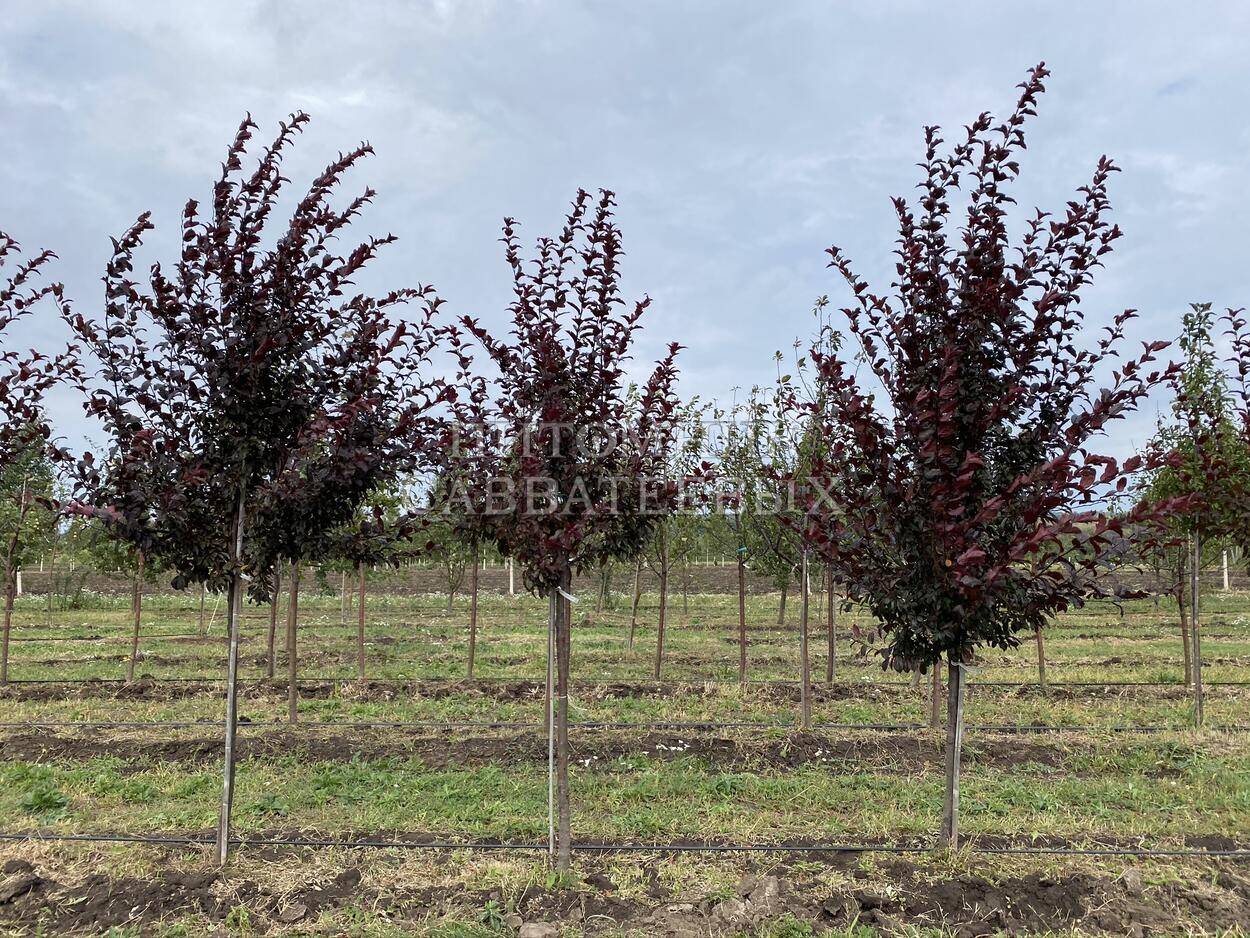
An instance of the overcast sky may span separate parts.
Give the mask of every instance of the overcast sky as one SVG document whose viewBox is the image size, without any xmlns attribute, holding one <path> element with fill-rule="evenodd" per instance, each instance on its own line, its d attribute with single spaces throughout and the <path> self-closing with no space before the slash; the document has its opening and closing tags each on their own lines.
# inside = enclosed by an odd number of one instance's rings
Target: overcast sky
<svg viewBox="0 0 1250 938">
<path fill-rule="evenodd" d="M 98 310 L 109 241 L 148 208 L 157 224 L 144 261 L 172 256 L 180 206 L 189 196 L 205 199 L 239 119 L 250 110 L 267 140 L 288 111 L 306 109 L 314 120 L 286 166 L 295 183 L 305 184 L 335 153 L 367 138 L 378 153 L 349 179 L 353 190 L 370 184 L 381 193 L 357 230 L 400 236 L 370 271 L 370 288 L 433 282 L 452 310 L 502 326 L 510 282 L 497 239 L 503 215 L 518 217 L 528 238 L 553 231 L 577 186 L 618 192 L 628 295 L 652 295 L 638 370 L 672 337 L 684 344 L 682 393 L 718 398 L 775 374 L 770 354 L 810 331 L 813 298 L 846 299 L 822 252 L 836 242 L 880 290 L 890 281 L 891 196 L 912 191 L 925 123 L 957 128 L 983 110 L 1006 113 L 1029 66 L 1044 59 L 1053 72 L 1038 118 L 1031 122 L 1017 197 L 1022 205 L 1060 209 L 1105 152 L 1125 170 L 1112 182 L 1115 218 L 1127 232 L 1085 305 L 1095 325 L 1130 305 L 1143 311 L 1136 338 L 1174 338 L 1185 303 L 1250 304 L 1245 221 L 1250 203 L 1250 5 L 1237 2 L 988 3 L 688 2 L 473 2 L 58 2 L 6 3 L 0 18 L 0 95 L 4 148 L 0 169 L 0 225 L 29 248 L 50 247 L 62 257 L 55 271 L 83 310 Z M 73 443 L 87 432 L 75 401 L 63 393 L 52 408 L 58 429 Z M 1154 413 L 1117 430 L 1116 451 L 1143 441 Z M 66 340 L 56 322 L 22 336 L 49 344 Z"/>
</svg>

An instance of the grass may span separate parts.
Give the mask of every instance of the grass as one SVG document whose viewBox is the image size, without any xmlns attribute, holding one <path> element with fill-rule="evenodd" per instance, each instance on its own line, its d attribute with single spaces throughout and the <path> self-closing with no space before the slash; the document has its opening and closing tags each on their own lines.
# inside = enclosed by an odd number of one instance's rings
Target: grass
<svg viewBox="0 0 1250 938">
<path fill-rule="evenodd" d="M 736 597 L 692 594 L 688 616 L 674 598 L 664 677 L 679 683 L 669 693 L 629 696 L 615 685 L 650 682 L 656 597 L 644 596 L 634 651 L 627 650 L 628 602 L 582 619 L 574 631 L 574 720 L 613 723 L 749 721 L 757 727 L 706 729 L 574 728 L 574 834 L 580 841 L 929 842 L 941 810 L 940 734 L 817 728 L 831 755 L 789 764 L 783 757 L 797 718 L 793 692 L 781 685 L 797 673 L 796 602 L 786 628 L 776 627 L 776 596 L 750 597 L 751 685 L 737 684 Z M 540 842 L 546 837 L 546 782 L 541 759 L 524 755 L 544 712 L 538 695 L 493 693 L 496 682 L 542 681 L 545 602 L 485 594 L 481 603 L 478 684 L 464 682 L 467 602 L 448 612 L 442 596 L 387 594 L 380 583 L 371 597 L 367 652 L 370 678 L 427 682 L 395 692 L 355 682 L 354 624 L 341 624 L 338 597 L 312 589 L 301 600 L 301 665 L 307 691 L 323 676 L 335 682 L 300 701 L 300 728 L 243 727 L 243 739 L 297 740 L 240 763 L 235 802 L 237 831 L 340 835 L 428 831 L 459 838 Z M 1009 683 L 970 689 L 963 830 L 1024 841 L 1126 842 L 1169 847 L 1203 835 L 1250 843 L 1250 733 L 1191 730 L 1172 611 L 1139 601 L 1121 610 L 1096 603 L 1061 618 L 1046 634 L 1051 693 L 1037 691 L 1034 644 L 984 652 L 976 680 Z M 0 737 L 24 743 L 0 748 L 0 831 L 207 833 L 216 825 L 221 770 L 213 755 L 188 756 L 178 743 L 220 736 L 221 690 L 212 684 L 171 695 L 125 696 L 90 687 L 38 701 L 22 686 L 0 702 Z M 553 884 L 534 855 L 333 850 L 241 851 L 222 893 L 219 919 L 186 911 L 114 925 L 114 934 L 261 934 L 275 930 L 274 910 L 303 887 L 367 860 L 369 890 L 298 925 L 300 934 L 494 936 L 515 934 L 508 918 L 527 889 L 577 891 L 581 880 Z M 87 609 L 56 611 L 51 627 L 39 596 L 18 601 L 11 674 L 19 680 L 117 679 L 124 675 L 130 612 L 125 598 L 95 595 Z M 927 695 L 855 654 L 845 636 L 858 611 L 843 615 L 836 692 L 820 692 L 815 719 L 826 724 L 925 722 Z M 206 637 L 197 636 L 194 598 L 156 592 L 146 598 L 140 671 L 156 680 L 218 675 L 224 659 L 220 612 Z M 645 904 L 656 880 L 669 896 L 731 897 L 748 860 L 734 857 L 628 855 L 580 860 L 612 878 L 622 899 Z M 207 856 L 142 846 L 38 843 L 0 846 L 0 858 L 31 858 L 60 882 L 73 882 L 105 868 L 112 877 L 152 877 L 159 871 L 202 868 Z M 1206 601 L 1204 677 L 1211 683 L 1250 681 L 1250 595 L 1213 593 Z M 1113 881 L 1124 869 L 1113 860 L 918 856 L 909 877 L 1095 874 Z M 259 725 L 285 717 L 285 688 L 260 681 L 268 610 L 251 609 L 244 629 L 242 714 Z M 1158 889 L 1206 890 L 1223 875 L 1203 861 L 1141 862 Z M 854 890 L 860 880 L 827 863 L 790 858 L 783 873 L 810 890 Z M 1250 687 L 1212 686 L 1206 704 L 1210 724 L 1250 724 Z M 811 933 L 810 913 L 793 911 L 741 931 L 742 938 L 801 938 Z M 22 728 L 30 721 L 209 721 L 189 728 Z M 865 857 L 858 875 L 889 890 L 901 881 L 888 858 Z M 1047 724 L 1072 728 L 1060 734 L 1006 736 L 975 729 L 981 724 Z M 410 894 L 414 882 L 452 891 L 423 907 L 405 899 L 397 913 L 381 896 Z M 823 933 L 867 938 L 882 932 L 870 921 L 822 922 Z M 813 610 L 813 672 L 823 682 L 823 613 Z M 56 756 L 57 746 L 80 736 L 97 744 L 89 757 Z M 499 756 L 464 758 L 465 744 L 504 739 Z M 1063 687 L 1081 681 L 1163 681 L 1162 687 Z M 330 724 L 356 721 L 429 723 L 424 727 L 361 729 Z M 919 919 L 884 931 L 919 936 L 943 931 Z M 615 934 L 598 923 L 567 920 L 566 934 Z M 536 724 L 533 728 L 442 728 L 454 721 Z M 1164 728 L 1149 735 L 1111 731 L 1132 724 Z M 720 750 L 690 743 L 719 740 Z"/>
</svg>

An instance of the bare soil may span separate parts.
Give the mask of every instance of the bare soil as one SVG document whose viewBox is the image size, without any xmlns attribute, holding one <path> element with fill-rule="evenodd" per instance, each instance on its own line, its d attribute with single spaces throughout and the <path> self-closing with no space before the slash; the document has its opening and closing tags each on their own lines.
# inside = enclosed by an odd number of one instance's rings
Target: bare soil
<svg viewBox="0 0 1250 938">
<path fill-rule="evenodd" d="M 1003 933 L 1018 935 L 1079 929 L 1083 933 L 1138 936 L 1227 930 L 1250 921 L 1250 879 L 1244 866 L 1214 862 L 1159 882 L 1146 882 L 1141 872 L 1128 865 L 1118 876 L 1082 871 L 1005 877 L 994 881 L 978 875 L 934 876 L 932 870 L 904 858 L 885 862 L 869 872 L 851 855 L 835 865 L 850 874 L 844 885 L 830 889 L 793 864 L 747 869 L 733 895 L 669 894 L 655 874 L 652 859 L 639 857 L 639 870 L 650 885 L 642 896 L 624 896 L 594 860 L 579 860 L 580 884 L 560 891 L 532 886 L 516 896 L 455 886 L 381 889 L 370 884 L 369 865 L 348 867 L 328 881 L 306 884 L 280 894 L 252 882 L 222 879 L 220 873 L 167 871 L 145 880 L 94 873 L 79 881 L 64 883 L 23 861 L 9 860 L 0 876 L 0 923 L 19 934 L 96 934 L 118 925 L 149 929 L 176 916 L 198 915 L 210 929 L 223 923 L 233 908 L 246 906 L 254 934 L 284 929 L 347 905 L 386 909 L 388 920 L 398 924 L 425 920 L 430 914 L 472 913 L 492 902 L 516 916 L 514 922 L 572 923 L 588 935 L 629 928 L 657 938 L 731 935 L 787 913 L 813 924 L 818 931 L 855 922 L 875 926 L 888 936 L 919 926 L 962 937 Z"/>
</svg>

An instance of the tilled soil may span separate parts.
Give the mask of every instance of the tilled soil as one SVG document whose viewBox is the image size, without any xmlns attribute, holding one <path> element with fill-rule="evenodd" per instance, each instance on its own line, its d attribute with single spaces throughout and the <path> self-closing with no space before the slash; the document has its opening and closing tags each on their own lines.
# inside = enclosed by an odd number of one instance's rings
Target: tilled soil
<svg viewBox="0 0 1250 938">
<path fill-rule="evenodd" d="M 636 734 L 624 731 L 598 729 L 575 734 L 571 744 L 571 760 L 582 765 L 609 767 L 618 759 L 640 756 L 660 760 L 698 758 L 720 769 L 794 768 L 808 765 L 873 767 L 912 772 L 940 768 L 944 754 L 937 740 L 920 736 L 875 733 L 841 737 L 815 733 L 798 733 L 780 738 L 664 733 Z M 420 735 L 388 730 L 319 730 L 312 724 L 293 729 L 269 730 L 243 729 L 239 735 L 238 758 L 243 761 L 293 755 L 316 762 L 346 761 L 356 757 L 373 760 L 392 758 L 417 759 L 430 768 L 492 764 L 545 766 L 548 752 L 546 737 L 538 732 L 511 733 L 488 736 Z M 224 745 L 219 731 L 211 735 L 162 739 L 122 734 L 21 733 L 0 737 L 0 759 L 36 762 L 75 762 L 108 756 L 132 762 L 175 761 L 197 764 L 221 761 Z M 1064 769 L 1068 762 L 1068 749 L 1051 741 L 1022 740 L 1016 737 L 969 740 L 964 751 L 969 763 L 1007 768 L 1029 763 Z"/>
<path fill-rule="evenodd" d="M 1086 934 L 1139 935 L 1223 931 L 1250 921 L 1250 880 L 1243 865 L 1207 863 L 1147 880 L 1138 869 L 1127 867 L 1117 876 L 1081 870 L 1006 876 L 995 880 L 972 874 L 934 875 L 935 870 L 904 859 L 887 861 L 868 872 L 851 856 L 829 862 L 844 873 L 839 886 L 822 885 L 806 859 L 802 869 L 788 863 L 766 870 L 749 865 L 732 895 L 670 894 L 655 874 L 653 862 L 640 867 L 647 888 L 624 895 L 595 861 L 579 860 L 580 883 L 561 891 L 534 886 L 514 895 L 462 886 L 404 887 L 373 883 L 370 866 L 350 866 L 329 879 L 279 891 L 250 881 L 228 880 L 216 872 L 165 871 L 144 879 L 96 873 L 76 882 L 63 882 L 22 860 L 9 860 L 0 874 L 0 923 L 21 933 L 96 934 L 120 924 L 145 929 L 174 917 L 196 916 L 206 931 L 219 928 L 233 909 L 246 907 L 252 932 L 262 934 L 304 923 L 347 905 L 383 910 L 394 925 L 427 920 L 432 915 L 475 916 L 490 903 L 507 913 L 510 928 L 537 922 L 574 925 L 584 935 L 629 929 L 657 938 L 733 935 L 789 913 L 818 930 L 855 923 L 874 926 L 888 935 L 924 927 L 952 935 L 1023 934 L 1076 930 Z"/>
<path fill-rule="evenodd" d="M 334 681 L 301 680 L 298 685 L 301 698 L 325 699 L 337 696 L 358 701 L 389 701 L 407 699 L 481 698 L 505 702 L 543 699 L 544 687 L 542 680 L 480 680 L 474 682 L 438 679 L 381 681 L 345 679 Z M 90 699 L 165 701 L 206 697 L 221 698 L 224 681 L 159 680 L 143 674 L 134 682 L 88 680 L 81 682 L 13 683 L 0 689 L 0 700 L 39 701 Z M 969 694 L 1030 698 L 1045 697 L 1053 701 L 1118 699 L 1178 700 L 1190 698 L 1192 692 L 1182 685 L 1127 686 L 1105 685 L 1040 687 L 1034 684 L 997 686 L 969 683 Z M 585 700 L 634 699 L 713 698 L 738 693 L 736 685 L 726 682 L 612 681 L 575 683 L 574 694 Z M 844 700 L 909 700 L 927 692 L 900 679 L 887 684 L 856 681 L 811 685 L 812 700 L 817 703 Z M 746 698 L 762 701 L 798 702 L 800 687 L 794 682 L 750 682 Z M 287 692 L 284 680 L 247 680 L 239 683 L 240 698 L 260 700 L 285 698 Z M 1250 696 L 1250 687 L 1208 686 L 1208 694 Z"/>
</svg>

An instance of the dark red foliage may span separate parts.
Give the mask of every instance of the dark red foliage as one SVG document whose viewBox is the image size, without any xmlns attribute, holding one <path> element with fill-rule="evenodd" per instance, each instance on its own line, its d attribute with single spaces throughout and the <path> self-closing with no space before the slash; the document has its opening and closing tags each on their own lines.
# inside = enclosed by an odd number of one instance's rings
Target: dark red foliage
<svg viewBox="0 0 1250 938">
<path fill-rule="evenodd" d="M 571 570 L 592 567 L 605 557 L 636 557 L 657 522 L 673 508 L 681 486 L 666 473 L 677 401 L 673 390 L 679 346 L 673 343 L 638 393 L 632 396 L 624 371 L 649 298 L 627 305 L 619 291 L 620 237 L 612 219 L 613 194 L 604 190 L 597 201 L 580 190 L 558 238 L 540 238 L 536 258 L 529 265 L 523 260 L 513 219 L 505 219 L 503 240 L 514 283 L 511 334 L 498 340 L 471 318 L 463 326 L 482 346 L 498 372 L 490 381 L 477 374 L 467 346 L 461 349 L 462 379 L 468 389 L 459 408 L 462 433 L 449 466 L 444 505 L 457 506 L 472 539 L 489 540 L 521 564 L 528 588 L 543 592 L 559 585 Z"/>
<path fill-rule="evenodd" d="M 1107 183 L 1116 166 L 1103 156 L 1089 184 L 1057 215 L 1036 211 L 1014 247 L 1007 231 L 1008 185 L 1018 174 L 1026 119 L 1032 116 L 1048 70 L 1040 64 L 1029 74 L 1013 114 L 1002 124 L 982 113 L 947 152 L 936 127 L 926 128 L 926 151 L 917 204 L 894 200 L 899 226 L 896 273 L 889 296 L 873 291 L 836 247 L 827 252 L 855 298 L 843 312 L 884 395 L 884 402 L 862 385 L 852 361 L 812 349 L 823 381 L 818 406 L 809 406 L 828 443 L 816 466 L 807 537 L 849 587 L 851 598 L 868 604 L 890 638 L 885 659 L 898 670 L 928 665 L 944 654 L 959 662 L 978 645 L 1013 646 L 1018 634 L 1092 595 L 1116 590 L 1101 574 L 1123 560 L 1127 535 L 1143 536 L 1167 506 L 1139 504 L 1119 515 L 1108 508 L 1144 464 L 1139 456 L 1120 462 L 1092 448 L 1109 423 L 1132 411 L 1155 386 L 1175 376 L 1177 366 L 1152 367 L 1167 342 L 1151 343 L 1113 369 L 1103 389 L 1093 382 L 1118 353 L 1132 310 L 1120 313 L 1088 349 L 1078 343 L 1084 316 L 1079 297 L 1121 231 L 1108 221 Z M 966 200 L 966 213 L 955 230 L 952 199 Z"/>
<path fill-rule="evenodd" d="M 69 324 L 99 366 L 84 382 L 87 412 L 107 430 L 112 450 L 102 466 L 87 453 L 80 462 L 78 511 L 103 518 L 124 538 L 178 571 L 177 582 L 219 581 L 228 575 L 228 533 L 240 492 L 245 498 L 248 560 L 254 585 L 266 583 L 276 558 L 301 559 L 325 532 L 351 519 L 368 491 L 428 459 L 436 435 L 433 409 L 452 395 L 441 382 L 423 377 L 438 336 L 433 321 L 440 302 L 429 287 L 399 290 L 377 297 L 353 292 L 353 279 L 391 237 L 369 238 L 344 254 L 336 253 L 337 240 L 375 194 L 369 189 L 340 208 L 330 204 L 344 174 L 373 151 L 367 144 L 341 155 L 322 172 L 275 233 L 272 217 L 287 179 L 281 174 L 283 155 L 309 118 L 294 114 L 249 173 L 242 166 L 256 124 L 246 118 L 228 152 L 206 216 L 192 199 L 183 212 L 180 256 L 167 268 L 155 263 L 143 284 L 132 278 L 136 254 L 151 223 L 147 213 L 117 242 L 105 276 L 106 305 L 101 321 L 70 315 Z M 414 318 L 404 322 L 393 314 L 406 303 L 418 307 Z"/>
<path fill-rule="evenodd" d="M 44 268 L 55 258 L 49 250 L 23 260 L 18 242 L 0 231 L 0 387 L 0 476 L 11 465 L 29 456 L 32 447 L 46 450 L 51 457 L 61 454 L 51 443 L 51 432 L 45 418 L 43 403 L 46 393 L 73 372 L 76 366 L 76 350 L 72 347 L 54 357 L 34 350 L 23 352 L 11 346 L 5 333 L 15 322 L 34 313 L 44 300 L 66 310 L 61 283 L 39 283 Z M 11 265 L 15 265 L 11 271 L 4 270 Z"/>
</svg>

